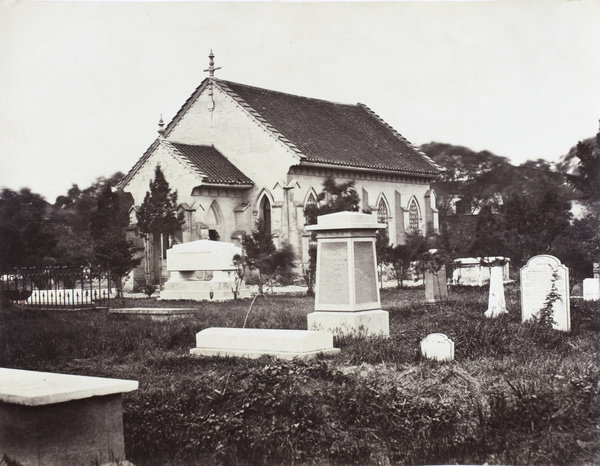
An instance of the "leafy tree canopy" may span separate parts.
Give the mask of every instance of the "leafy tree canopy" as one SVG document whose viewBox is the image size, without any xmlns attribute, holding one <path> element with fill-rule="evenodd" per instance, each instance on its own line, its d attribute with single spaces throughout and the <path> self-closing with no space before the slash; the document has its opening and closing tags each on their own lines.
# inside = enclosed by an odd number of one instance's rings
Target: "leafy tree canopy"
<svg viewBox="0 0 600 466">
<path fill-rule="evenodd" d="M 323 188 L 322 192 L 318 194 L 317 204 L 308 205 L 304 211 L 305 219 L 307 225 L 316 224 L 318 216 L 345 211 L 358 212 L 360 199 L 352 181 L 344 182 L 337 184 L 334 178 L 327 178 L 323 183 Z"/>
<path fill-rule="evenodd" d="M 563 166 L 569 158 L 571 161 L 572 172 L 567 174 L 567 179 L 572 186 L 580 192 L 585 200 L 593 202 L 600 201 L 600 132 L 598 132 L 595 138 L 591 138 L 580 142 L 575 146 L 563 160 Z M 577 161 L 577 165 L 573 167 L 575 161 Z"/>
<path fill-rule="evenodd" d="M 508 163 L 508 158 L 496 155 L 486 150 L 477 152 L 463 146 L 459 146 L 445 143 L 432 142 L 420 146 L 420 149 L 428 156 L 445 169 L 445 171 L 442 175 L 442 181 L 459 181 L 471 179 L 503 164 Z"/>
<path fill-rule="evenodd" d="M 33 192 L 26 187 L 17 192 L 9 189 L 4 189 L 0 197 L 0 250 L 0 267 L 5 271 L 18 266 L 36 266 L 48 264 L 53 262 L 53 250 L 56 244 L 56 238 L 48 224 L 48 219 L 50 215 L 51 205 L 39 194 Z"/>
<path fill-rule="evenodd" d="M 106 183 L 98 198 L 98 207 L 91 220 L 91 235 L 93 239 L 93 249 L 95 262 L 109 269 L 117 286 L 118 294 L 122 295 L 122 280 L 131 270 L 140 264 L 141 259 L 135 258 L 136 249 L 132 242 L 126 239 L 126 228 L 129 222 L 127 208 L 132 204 L 124 193 L 112 189 L 110 185 Z"/>
</svg>

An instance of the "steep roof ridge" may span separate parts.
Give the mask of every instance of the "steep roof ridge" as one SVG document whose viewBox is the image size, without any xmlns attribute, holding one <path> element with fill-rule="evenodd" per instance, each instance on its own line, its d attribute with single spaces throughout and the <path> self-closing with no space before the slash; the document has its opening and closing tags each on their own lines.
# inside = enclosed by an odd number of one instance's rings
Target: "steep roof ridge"
<svg viewBox="0 0 600 466">
<path fill-rule="evenodd" d="M 341 105 L 345 106 L 352 107 L 356 106 L 356 104 L 351 104 L 333 101 L 331 100 L 317 98 L 299 95 L 281 91 L 277 90 L 268 89 L 256 86 L 229 81 L 217 79 L 221 83 L 230 83 L 235 85 L 242 86 L 253 89 L 259 91 L 266 91 L 287 96 L 309 100 L 329 104 Z"/>
<path fill-rule="evenodd" d="M 150 146 L 138 160 L 125 177 L 119 182 L 117 186 L 122 189 L 133 177 L 137 172 L 143 165 L 150 156 L 154 150 L 158 147 L 160 139 L 156 138 Z"/>
<path fill-rule="evenodd" d="M 226 81 L 215 79 L 220 88 L 242 107 L 264 127 L 271 133 L 271 135 L 282 142 L 302 159 L 306 159 L 307 157 L 297 146 L 275 128 L 259 113 L 228 86 L 228 82 Z M 265 90 L 265 89 L 244 85 L 246 84 L 232 83 L 234 84 L 253 88 L 259 90 Z M 270 92 L 278 92 L 276 91 L 269 91 Z"/>
<path fill-rule="evenodd" d="M 167 138 L 173 130 L 192 106 L 202 92 L 206 88 L 208 81 L 209 83 L 210 78 L 205 78 L 201 83 L 194 91 L 178 111 L 171 121 L 167 125 L 164 133 L 164 137 Z M 214 78 L 213 81 L 217 81 Z"/>
<path fill-rule="evenodd" d="M 359 103 L 356 105 L 361 108 L 377 120 L 382 124 L 400 140 L 415 151 L 429 163 L 437 170 L 441 173 L 445 170 L 422 151 L 418 149 L 396 130 L 365 104 Z"/>
<path fill-rule="evenodd" d="M 174 146 L 171 142 L 164 139 L 160 139 L 160 143 L 167 147 L 172 153 L 178 157 L 180 162 L 184 164 L 190 170 L 202 178 L 206 178 L 208 176 L 191 162 L 178 148 Z"/>
</svg>

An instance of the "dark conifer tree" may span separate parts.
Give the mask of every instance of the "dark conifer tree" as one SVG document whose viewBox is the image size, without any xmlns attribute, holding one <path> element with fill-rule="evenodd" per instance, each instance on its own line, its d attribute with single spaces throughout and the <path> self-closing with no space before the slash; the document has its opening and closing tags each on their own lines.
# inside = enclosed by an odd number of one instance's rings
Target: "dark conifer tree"
<svg viewBox="0 0 600 466">
<path fill-rule="evenodd" d="M 144 200 L 137 213 L 138 225 L 141 232 L 148 234 L 167 234 L 171 235 L 179 229 L 184 222 L 182 213 L 178 214 L 177 191 L 172 191 L 161 169 L 160 165 L 157 165 L 155 171 L 155 177 L 150 183 L 149 190 L 145 195 Z"/>
<path fill-rule="evenodd" d="M 183 217 L 183 212 L 177 212 L 178 203 L 176 191 L 172 191 L 159 165 L 157 165 L 155 171 L 155 177 L 150 183 L 149 190 L 145 195 L 144 200 L 137 213 L 138 226 L 144 237 L 145 245 L 145 268 L 146 286 L 152 286 L 152 269 L 151 263 L 153 255 L 153 246 L 155 237 L 172 237 L 181 227 L 184 222 Z"/>
</svg>

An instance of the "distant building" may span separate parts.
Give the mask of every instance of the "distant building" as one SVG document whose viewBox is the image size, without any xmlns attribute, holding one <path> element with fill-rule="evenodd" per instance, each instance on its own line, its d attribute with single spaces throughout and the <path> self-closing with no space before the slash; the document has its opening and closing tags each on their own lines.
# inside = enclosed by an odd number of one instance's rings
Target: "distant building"
<svg viewBox="0 0 600 466">
<path fill-rule="evenodd" d="M 183 242 L 207 238 L 240 244 L 243 233 L 250 233 L 259 217 L 270 223 L 277 244 L 289 242 L 303 261 L 307 261 L 309 236 L 304 227 L 304 207 L 316 201 L 324 180 L 331 176 L 339 182 L 352 180 L 361 198 L 361 208 L 388 226 L 390 242 L 404 244 L 406 232 L 417 231 L 427 234 L 438 230 L 438 213 L 431 183 L 441 172 L 440 168 L 364 104 L 351 105 L 298 96 L 218 79 L 214 75 L 215 67 L 211 51 L 208 75 L 168 124 L 159 123 L 159 135 L 119 185 L 123 190 L 132 194 L 136 206 L 140 206 L 159 163 L 170 186 L 178 191 L 178 198 L 185 215 L 185 225 L 174 241 Z M 134 206 L 131 217 L 133 229 L 136 221 Z M 169 243 L 162 239 L 163 253 Z"/>
</svg>

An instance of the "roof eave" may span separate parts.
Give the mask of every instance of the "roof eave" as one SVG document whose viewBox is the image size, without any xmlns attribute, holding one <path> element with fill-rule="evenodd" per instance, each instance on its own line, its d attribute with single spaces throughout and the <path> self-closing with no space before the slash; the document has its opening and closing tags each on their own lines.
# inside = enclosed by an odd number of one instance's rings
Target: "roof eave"
<svg viewBox="0 0 600 466">
<path fill-rule="evenodd" d="M 254 184 L 244 183 L 230 183 L 232 184 L 224 183 L 203 182 L 199 187 L 223 188 L 234 189 L 249 189 L 254 187 Z"/>
<path fill-rule="evenodd" d="M 355 166 L 343 164 L 342 163 L 338 164 L 325 162 L 309 161 L 301 161 L 301 163 L 295 166 L 303 167 L 326 168 L 337 170 L 343 169 L 344 170 L 384 174 L 390 175 L 390 174 L 423 178 L 439 178 L 441 174 L 402 170 L 390 168 L 376 168 Z"/>
</svg>

